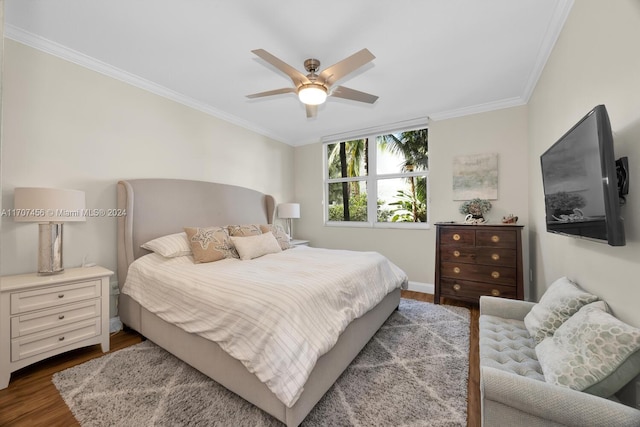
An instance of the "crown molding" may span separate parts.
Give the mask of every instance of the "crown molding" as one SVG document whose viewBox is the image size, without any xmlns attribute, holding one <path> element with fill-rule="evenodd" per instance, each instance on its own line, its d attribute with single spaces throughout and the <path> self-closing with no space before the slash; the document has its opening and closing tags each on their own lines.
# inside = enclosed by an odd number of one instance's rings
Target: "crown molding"
<svg viewBox="0 0 640 427">
<path fill-rule="evenodd" d="M 5 37 L 80 66 L 107 76 L 173 101 L 244 128 L 288 145 L 294 145 L 280 136 L 252 124 L 235 116 L 219 110 L 205 103 L 179 93 L 156 83 L 108 64 L 104 62 L 55 42 L 6 23 L 4 30 Z"/>
<path fill-rule="evenodd" d="M 525 105 L 526 101 L 521 97 L 514 97 L 506 99 L 467 107 L 429 114 L 429 118 L 435 121 L 466 116 L 476 114 L 514 107 Z"/>
</svg>

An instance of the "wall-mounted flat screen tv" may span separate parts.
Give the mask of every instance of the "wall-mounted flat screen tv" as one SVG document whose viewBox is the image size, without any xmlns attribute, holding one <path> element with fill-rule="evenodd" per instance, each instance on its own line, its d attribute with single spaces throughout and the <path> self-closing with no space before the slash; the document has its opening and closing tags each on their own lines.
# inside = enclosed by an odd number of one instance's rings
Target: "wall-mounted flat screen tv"
<svg viewBox="0 0 640 427">
<path fill-rule="evenodd" d="M 598 105 L 593 109 L 546 151 L 541 156 L 546 215 L 547 232 L 586 238 L 608 243 L 613 246 L 625 246 L 624 222 L 619 208 L 626 192 L 627 184 L 626 175 L 628 170 L 626 158 L 615 160 L 612 131 L 607 111 L 604 105 Z"/>
</svg>

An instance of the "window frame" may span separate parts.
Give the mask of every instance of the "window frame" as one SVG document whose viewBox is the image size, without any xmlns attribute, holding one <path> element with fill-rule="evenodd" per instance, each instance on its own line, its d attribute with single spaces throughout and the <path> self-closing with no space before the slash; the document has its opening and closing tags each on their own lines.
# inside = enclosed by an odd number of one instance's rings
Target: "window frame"
<svg viewBox="0 0 640 427">
<path fill-rule="evenodd" d="M 385 128 L 378 128 L 330 136 L 322 139 L 323 175 L 323 220 L 325 226 L 336 227 L 369 228 L 394 229 L 430 229 L 430 190 L 429 169 L 410 172 L 378 173 L 377 166 L 378 137 L 385 135 L 428 128 L 428 121 L 422 119 L 409 126 L 404 126 Z M 426 206 L 427 222 L 377 222 L 378 181 L 384 179 L 408 178 L 413 177 L 425 177 L 427 194 Z M 329 221 L 329 184 L 348 182 L 355 182 L 358 181 L 365 181 L 367 191 L 367 221 Z M 328 151 L 328 145 L 369 138 L 368 150 L 368 174 L 356 177 L 329 178 Z M 372 203 L 370 195 L 375 195 Z"/>
</svg>

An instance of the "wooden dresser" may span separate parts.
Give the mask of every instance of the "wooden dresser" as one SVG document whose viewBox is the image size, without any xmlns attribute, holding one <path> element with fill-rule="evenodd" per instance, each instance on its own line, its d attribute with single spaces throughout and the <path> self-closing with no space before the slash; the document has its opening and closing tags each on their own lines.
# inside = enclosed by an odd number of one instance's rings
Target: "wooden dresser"
<svg viewBox="0 0 640 427">
<path fill-rule="evenodd" d="M 481 295 L 489 295 L 521 300 L 524 298 L 523 285 L 522 246 L 521 234 L 523 225 L 476 225 L 449 223 L 437 223 L 436 251 L 435 290 L 434 300 L 436 304 L 440 303 L 440 297 L 444 297 L 478 303 Z"/>
</svg>

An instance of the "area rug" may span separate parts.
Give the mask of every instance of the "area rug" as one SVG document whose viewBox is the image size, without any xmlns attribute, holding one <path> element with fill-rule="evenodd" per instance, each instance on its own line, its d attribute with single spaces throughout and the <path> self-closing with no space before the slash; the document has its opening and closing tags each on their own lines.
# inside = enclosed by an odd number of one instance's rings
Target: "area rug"
<svg viewBox="0 0 640 427">
<path fill-rule="evenodd" d="M 302 423 L 306 426 L 466 426 L 469 337 L 469 311 L 464 308 L 440 305 L 402 299 L 401 304 Z M 221 386 L 149 341 L 145 341 L 55 374 L 53 382 L 81 426 L 283 426 L 277 420 Z"/>
</svg>

